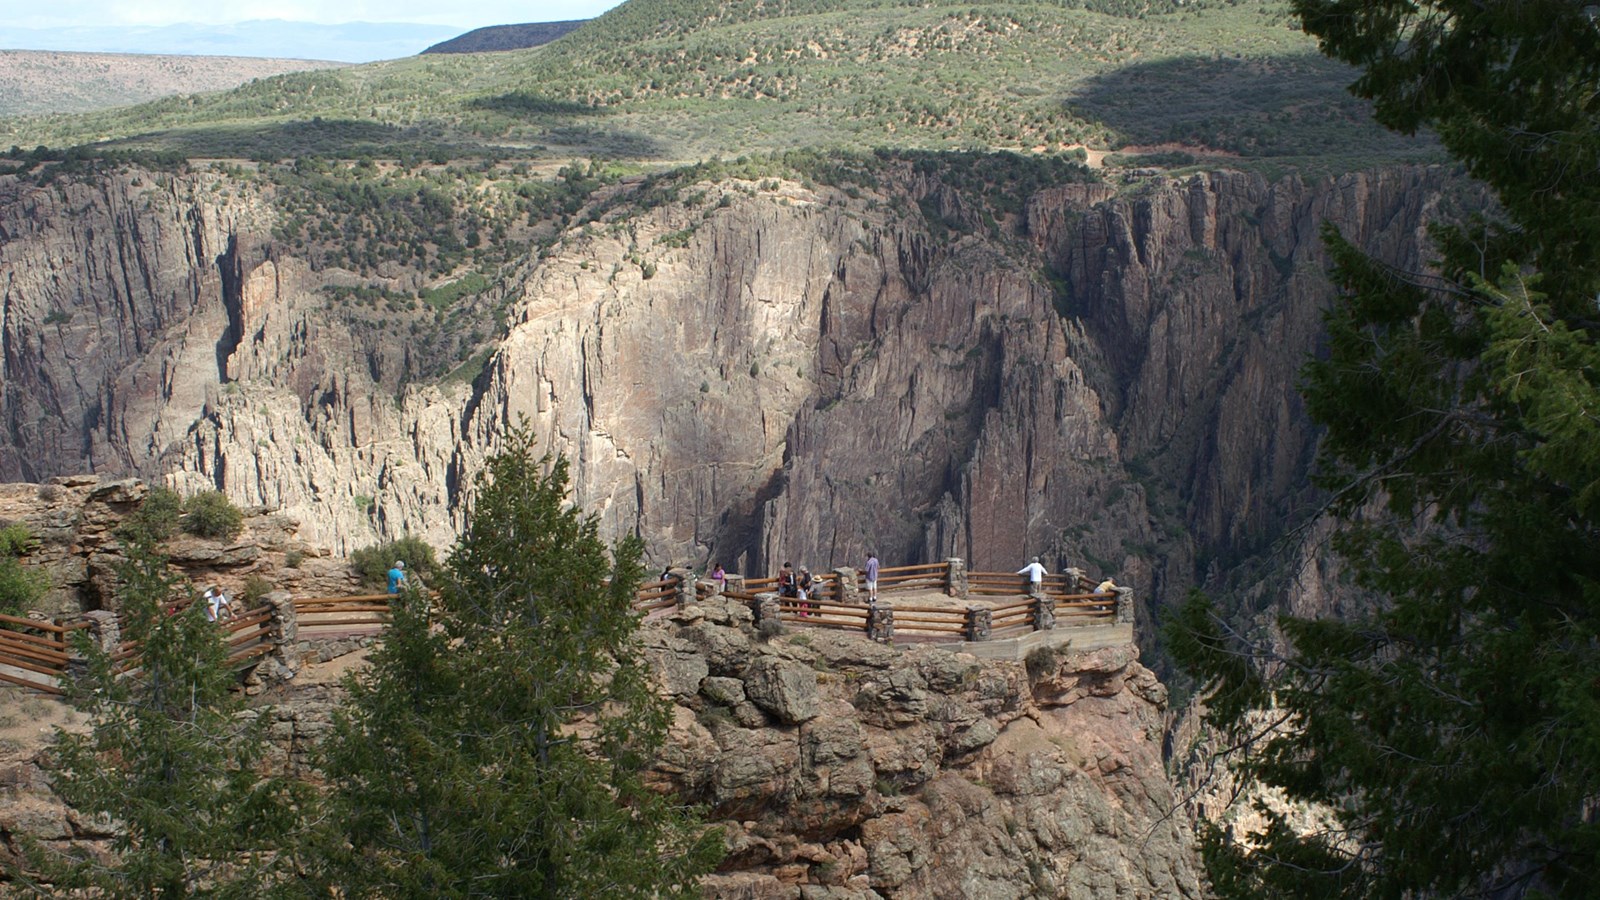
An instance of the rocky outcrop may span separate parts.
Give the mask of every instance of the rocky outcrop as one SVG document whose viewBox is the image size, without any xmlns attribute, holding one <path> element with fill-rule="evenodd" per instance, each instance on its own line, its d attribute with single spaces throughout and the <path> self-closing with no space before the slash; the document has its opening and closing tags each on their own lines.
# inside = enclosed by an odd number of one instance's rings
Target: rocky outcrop
<svg viewBox="0 0 1600 900">
<path fill-rule="evenodd" d="M 502 274 L 509 329 L 477 382 L 399 388 L 382 348 L 356 346 L 318 293 L 326 279 L 270 241 L 271 199 L 214 177 L 139 174 L 39 188 L 13 180 L 0 189 L 0 281 L 6 368 L 0 386 L 0 476 L 12 479 L 89 470 L 160 477 L 186 489 L 217 486 L 243 505 L 272 505 L 302 521 L 301 538 L 337 552 L 405 532 L 448 544 L 473 476 L 506 429 L 522 421 L 571 460 L 576 498 L 611 535 L 640 534 L 656 562 L 719 562 L 757 574 L 786 559 L 818 565 L 853 563 L 872 545 L 889 562 L 960 555 L 976 570 L 1010 568 L 1029 555 L 1117 575 L 1157 602 L 1227 573 L 1262 551 L 1309 506 L 1305 474 L 1314 437 L 1292 388 L 1328 293 L 1318 229 L 1325 219 L 1396 264 L 1413 264 L 1446 174 L 1416 168 L 1313 182 L 1220 172 L 1122 187 L 1074 183 L 1029 196 L 1023 216 L 990 228 L 938 173 L 892 176 L 867 192 L 769 179 L 699 185 L 691 199 L 638 209 L 614 196 L 606 216 Z"/>
<path fill-rule="evenodd" d="M 118 568 L 126 562 L 125 545 L 117 530 L 139 509 L 150 489 L 139 479 L 106 479 L 92 476 L 63 476 L 44 484 L 0 483 L 0 523 L 23 525 L 33 540 L 22 562 L 48 577 L 48 591 L 30 612 L 49 617 L 75 618 L 84 611 L 117 608 Z M 160 548 L 174 570 L 199 591 L 212 584 L 237 597 L 252 583 L 259 589 L 291 590 L 303 596 L 346 595 L 360 590 L 357 575 L 346 562 L 298 539 L 298 522 L 274 510 L 259 507 L 244 511 L 240 535 L 228 540 L 202 538 L 179 533 L 161 542 Z"/>
<path fill-rule="evenodd" d="M 899 650 L 843 634 L 812 630 L 761 641 L 744 606 L 718 599 L 685 607 L 645 627 L 638 639 L 676 713 L 664 751 L 646 775 L 653 785 L 704 807 L 725 838 L 728 854 L 704 884 L 706 897 L 821 898 L 1181 898 L 1202 896 L 1192 836 L 1166 781 L 1161 758 L 1161 721 L 1167 693 L 1128 645 L 1084 652 L 1036 650 L 1026 664 L 980 660 L 933 646 Z M 8 859 L 25 833 L 50 842 L 93 846 L 107 837 L 105 823 L 86 822 L 52 795 L 36 749 L 20 755 L 0 746 L 0 863 Z M 314 668 L 257 698 L 254 714 L 268 717 L 272 764 L 314 778 L 314 753 L 342 699 L 342 691 Z"/>
<path fill-rule="evenodd" d="M 1127 646 L 1079 653 L 1036 651 L 1027 665 L 984 661 L 931 646 L 899 651 L 843 634 L 806 631 L 764 644 L 748 636 L 749 611 L 715 602 L 686 608 L 645 636 L 654 653 L 684 652 L 707 672 L 693 690 L 686 680 L 665 679 L 679 706 L 668 753 L 654 773 L 664 786 L 705 805 L 727 835 L 730 854 L 706 885 L 709 897 L 1200 897 L 1192 840 L 1165 779 L 1159 746 L 1166 691 Z"/>
</svg>

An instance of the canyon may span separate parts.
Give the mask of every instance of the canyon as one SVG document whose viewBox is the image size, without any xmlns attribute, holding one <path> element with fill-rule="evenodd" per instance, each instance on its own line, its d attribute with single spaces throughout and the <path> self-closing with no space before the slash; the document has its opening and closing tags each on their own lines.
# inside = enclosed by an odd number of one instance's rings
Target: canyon
<svg viewBox="0 0 1600 900">
<path fill-rule="evenodd" d="M 660 787 L 705 805 L 729 837 L 730 858 L 706 886 L 710 896 L 1201 896 L 1189 817 L 1226 806 L 1198 777 L 1204 743 L 1158 681 L 1162 611 L 1197 585 L 1307 615 L 1337 609 L 1337 569 L 1326 562 L 1308 473 L 1317 437 L 1293 388 L 1332 294 L 1319 232 L 1327 222 L 1372 254 L 1404 269 L 1425 267 L 1427 227 L 1466 190 L 1450 170 L 1402 167 L 1319 179 L 1220 171 L 1046 184 L 1002 204 L 955 173 L 895 162 L 867 189 L 804 177 L 706 178 L 660 201 L 639 178 L 595 191 L 592 217 L 499 269 L 485 296 L 504 310 L 504 329 L 466 377 L 416 379 L 415 327 L 353 323 L 328 298 L 360 277 L 316 263 L 273 235 L 282 214 L 268 185 L 215 170 L 153 171 L 134 166 L 46 180 L 0 175 L 0 480 L 0 513 L 41 535 L 57 613 L 113 604 L 114 518 L 144 490 L 132 476 L 189 492 L 216 488 L 250 511 L 245 538 L 228 547 L 183 543 L 178 563 L 230 583 L 261 574 L 282 590 L 354 591 L 344 554 L 404 534 L 447 547 L 468 511 L 472 478 L 509 429 L 523 425 L 570 461 L 575 503 L 595 514 L 607 538 L 642 537 L 651 564 L 710 565 L 760 576 L 780 564 L 853 564 L 874 548 L 888 564 L 962 556 L 974 570 L 1010 570 L 1032 555 L 1134 587 L 1140 646 L 1061 652 L 1020 664 L 978 661 L 933 647 L 895 650 L 825 633 L 759 641 L 739 605 L 691 607 L 647 628 L 641 640 L 678 712 L 669 752 L 652 774 Z M 7 760 L 7 832 L 72 842 L 105 840 L 52 801 L 37 757 Z M 300 766 L 339 699 L 339 687 L 310 680 L 261 699 L 286 765 Z M 421 286 L 421 273 L 391 266 L 377 276 L 395 289 Z"/>
<path fill-rule="evenodd" d="M 0 479 L 26 482 L 84 473 L 138 476 L 189 491 L 217 488 L 241 505 L 270 508 L 298 521 L 301 539 L 335 554 L 408 533 L 446 547 L 460 522 L 472 475 L 506 429 L 525 422 L 548 448 L 571 459 L 576 502 L 597 514 L 607 536 L 640 535 L 651 560 L 762 574 L 779 563 L 850 564 L 874 548 L 889 563 L 960 555 L 978 569 L 1004 569 L 1039 554 L 1052 569 L 1074 564 L 1133 585 L 1154 609 L 1194 586 L 1235 580 L 1316 505 L 1306 477 L 1315 437 L 1294 390 L 1297 369 L 1315 347 L 1329 288 L 1319 230 L 1326 221 L 1379 258 L 1405 268 L 1425 262 L 1425 231 L 1458 179 L 1440 168 L 1389 169 L 1314 180 L 1226 171 L 1047 186 L 1018 199 L 1020 212 L 995 222 L 978 194 L 937 172 L 898 165 L 867 193 L 795 178 L 709 181 L 665 204 L 631 206 L 612 197 L 610 211 L 503 268 L 490 292 L 507 309 L 506 327 L 477 377 L 399 383 L 409 349 L 405 330 L 358 336 L 324 295 L 353 273 L 315 268 L 272 237 L 276 208 L 260 184 L 212 172 L 151 172 L 132 167 L 45 183 L 0 175 Z"/>
</svg>

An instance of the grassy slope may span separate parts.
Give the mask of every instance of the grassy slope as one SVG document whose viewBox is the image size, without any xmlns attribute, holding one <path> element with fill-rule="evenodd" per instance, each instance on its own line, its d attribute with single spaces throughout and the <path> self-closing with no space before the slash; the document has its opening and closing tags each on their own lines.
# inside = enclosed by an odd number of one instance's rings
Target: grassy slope
<svg viewBox="0 0 1600 900">
<path fill-rule="evenodd" d="M 177 56 L 13 50 L 0 50 L 0 117 L 43 114 L 49 112 L 80 112 L 138 103 L 173 94 L 230 89 L 255 78 L 270 77 L 288 72 L 342 67 L 346 64 L 299 60 L 204 56 Z"/>
<path fill-rule="evenodd" d="M 403 153 L 567 158 L 586 155 L 663 162 L 799 147 L 1008 148 L 1048 152 L 1083 142 L 1098 146 L 1171 141 L 1242 156 L 1277 158 L 1324 154 L 1330 146 L 1371 162 L 1415 152 L 1418 145 L 1391 137 L 1366 123 L 1364 109 L 1341 92 L 1348 73 L 1322 60 L 1274 0 L 1204 1 L 1159 14 L 1120 15 L 1119 0 L 1098 0 L 1105 12 L 1041 2 L 887 2 L 883 0 L 632 0 L 559 41 L 534 50 L 456 57 L 435 55 L 263 80 L 226 93 L 166 100 L 104 113 L 0 122 L 0 145 L 64 145 L 103 140 L 195 156 L 398 155 Z"/>
</svg>

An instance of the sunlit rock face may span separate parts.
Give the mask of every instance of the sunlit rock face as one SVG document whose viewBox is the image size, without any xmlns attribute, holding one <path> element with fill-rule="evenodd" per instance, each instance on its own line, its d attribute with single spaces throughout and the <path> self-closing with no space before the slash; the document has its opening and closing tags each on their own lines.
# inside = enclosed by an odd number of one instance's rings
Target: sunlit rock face
<svg viewBox="0 0 1600 900">
<path fill-rule="evenodd" d="M 317 270 L 271 239 L 275 207 L 256 187 L 221 175 L 124 172 L 40 186 L 7 176 L 0 185 L 1 478 L 24 481 L 89 471 L 221 489 L 241 505 L 277 509 L 300 523 L 300 539 L 338 553 L 404 532 L 449 544 L 474 475 L 509 426 L 526 421 L 547 447 L 571 459 L 575 500 L 598 515 L 607 536 L 640 535 L 652 560 L 764 574 L 778 564 L 857 564 L 871 547 L 889 564 L 960 555 L 976 570 L 1013 570 L 1028 557 L 1110 573 L 1160 602 L 1266 548 L 1309 504 L 1305 475 L 1315 436 L 1292 389 L 1330 294 L 1318 229 L 1325 220 L 1393 264 L 1415 265 L 1445 174 L 1410 168 L 1313 182 L 1220 172 L 1120 186 L 1067 184 L 1025 197 L 1024 213 L 992 225 L 937 174 L 902 172 L 867 192 L 775 180 L 705 184 L 688 199 L 640 209 L 626 204 L 503 271 L 496 295 L 509 299 L 507 329 L 477 380 L 401 384 L 407 334 L 355 337 L 323 296 L 351 273 Z"/>
</svg>

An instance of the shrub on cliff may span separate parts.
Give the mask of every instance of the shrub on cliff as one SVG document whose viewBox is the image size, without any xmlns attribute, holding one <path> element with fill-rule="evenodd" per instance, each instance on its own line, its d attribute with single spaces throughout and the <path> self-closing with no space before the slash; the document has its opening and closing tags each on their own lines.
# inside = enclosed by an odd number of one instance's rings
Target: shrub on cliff
<svg viewBox="0 0 1600 900">
<path fill-rule="evenodd" d="M 35 539 L 26 525 L 12 524 L 0 529 L 0 614 L 16 615 L 30 608 L 48 587 L 48 578 L 44 573 L 24 567 L 20 558 L 31 550 Z"/>
<path fill-rule="evenodd" d="M 196 536 L 224 540 L 230 540 L 237 536 L 243 527 L 243 514 L 227 497 L 217 491 L 205 491 L 187 498 L 183 505 L 182 525 L 185 531 Z"/>
<path fill-rule="evenodd" d="M 436 552 L 432 546 L 418 537 L 407 536 L 399 539 L 358 549 L 351 554 L 349 562 L 365 587 L 378 588 L 385 586 L 387 573 L 395 561 L 404 561 L 410 578 L 420 578 L 424 584 L 430 581 L 438 567 Z"/>
<path fill-rule="evenodd" d="M 118 529 L 118 534 L 129 538 L 143 536 L 154 542 L 166 540 L 177 533 L 182 522 L 183 508 L 183 497 L 170 488 L 159 486 L 150 489 L 140 505 L 123 523 Z"/>
<path fill-rule="evenodd" d="M 630 604 L 642 574 L 638 541 L 629 538 L 607 552 L 594 520 L 569 504 L 567 462 L 533 456 L 531 435 L 521 430 L 510 437 L 507 451 L 490 460 L 476 482 L 468 523 L 438 580 L 435 610 L 419 590 L 407 590 L 394 605 L 394 619 L 364 676 L 352 683 L 349 704 L 323 749 L 323 770 L 332 786 L 326 861 L 319 874 L 346 896 L 664 897 L 694 895 L 697 875 L 710 870 L 721 837 L 703 831 L 691 814 L 646 786 L 639 775 L 665 738 L 670 708 L 654 691 L 645 663 L 631 641 L 639 621 Z"/>
</svg>

